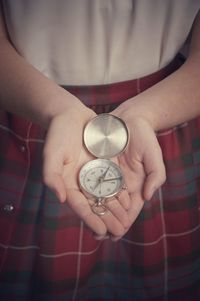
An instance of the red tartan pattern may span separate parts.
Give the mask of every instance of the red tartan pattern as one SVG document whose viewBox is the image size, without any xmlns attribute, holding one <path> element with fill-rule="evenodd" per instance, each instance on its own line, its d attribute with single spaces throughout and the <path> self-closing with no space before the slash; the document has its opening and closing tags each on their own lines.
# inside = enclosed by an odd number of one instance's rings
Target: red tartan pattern
<svg viewBox="0 0 200 301">
<path fill-rule="evenodd" d="M 114 243 L 108 240 L 101 242 L 94 240 L 91 232 L 68 207 L 67 204 L 60 204 L 53 193 L 42 184 L 41 172 L 42 164 L 42 152 L 45 134 L 41 128 L 27 121 L 2 111 L 0 118 L 0 249 L 0 301 L 7 301 L 95 301 L 99 300 L 112 301 L 200 301 L 200 160 L 200 118 L 174 128 L 158 133 L 158 139 L 162 149 L 167 172 L 167 182 L 155 194 L 151 201 L 146 203 L 139 217 L 127 234 L 121 241 Z M 169 74 L 175 66 L 173 65 L 149 77 L 128 82 L 102 86 L 80 87 L 66 87 L 69 91 L 77 96 L 98 113 L 110 111 L 120 103 L 142 91 Z M 13 210 L 7 210 L 9 205 L 13 205 Z"/>
</svg>

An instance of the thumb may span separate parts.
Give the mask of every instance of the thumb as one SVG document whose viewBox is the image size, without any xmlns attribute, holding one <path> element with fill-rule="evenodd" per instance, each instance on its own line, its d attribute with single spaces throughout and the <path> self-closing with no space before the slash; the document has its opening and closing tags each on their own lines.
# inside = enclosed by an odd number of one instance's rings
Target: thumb
<svg viewBox="0 0 200 301">
<path fill-rule="evenodd" d="M 143 193 L 145 201 L 146 200 L 150 200 L 152 197 L 155 191 L 164 183 L 166 178 L 165 174 L 165 170 L 161 170 L 163 171 L 156 171 L 152 172 L 148 175 L 144 184 L 144 188 Z"/>
<path fill-rule="evenodd" d="M 58 156 L 56 158 L 56 154 L 54 154 L 54 156 L 50 153 L 44 152 L 43 155 L 44 155 L 43 162 L 43 180 L 46 185 L 55 193 L 61 203 L 65 202 L 66 198 L 66 190 L 62 175 L 63 167 L 63 158 L 57 158 Z"/>
<path fill-rule="evenodd" d="M 166 178 L 166 172 L 161 150 L 159 146 L 159 145 L 156 146 L 154 150 L 156 151 L 152 152 L 149 152 L 144 161 L 144 165 L 145 171 L 147 176 L 145 181 L 143 191 L 145 201 L 146 200 L 150 200 L 152 197 L 155 191 L 165 182 Z"/>
<path fill-rule="evenodd" d="M 56 195 L 58 199 L 61 203 L 64 203 L 66 200 L 66 190 L 64 182 L 61 175 L 54 173 L 50 174 L 46 174 L 44 171 L 43 178 L 44 182 Z"/>
</svg>

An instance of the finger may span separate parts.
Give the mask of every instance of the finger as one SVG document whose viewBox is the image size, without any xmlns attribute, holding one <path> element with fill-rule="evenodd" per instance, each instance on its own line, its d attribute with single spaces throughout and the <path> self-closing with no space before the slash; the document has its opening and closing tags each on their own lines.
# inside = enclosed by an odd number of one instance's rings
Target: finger
<svg viewBox="0 0 200 301">
<path fill-rule="evenodd" d="M 56 195 L 58 199 L 61 203 L 64 203 L 66 200 L 66 190 L 64 182 L 62 178 L 63 177 L 58 174 L 54 173 L 51 174 L 47 173 L 46 175 L 44 171 L 44 177 L 43 175 L 44 182 Z"/>
<path fill-rule="evenodd" d="M 145 170 L 147 175 L 146 179 L 144 183 L 144 187 L 143 191 L 145 200 L 150 200 L 154 193 L 156 189 L 157 189 L 165 182 L 166 178 L 166 173 L 164 164 L 161 150 L 158 144 L 158 142 L 155 147 L 155 152 L 152 154 L 147 154 L 145 158 L 144 165 L 145 163 Z"/>
<path fill-rule="evenodd" d="M 56 156 L 55 156 L 44 154 L 43 165 L 43 180 L 46 185 L 51 189 L 52 189 L 62 204 L 66 199 L 66 191 L 65 184 L 62 177 L 62 173 L 63 165 L 62 158 L 57 160 Z"/>
<path fill-rule="evenodd" d="M 67 201 L 69 205 L 72 209 L 85 223 L 97 236 L 105 236 L 107 233 L 107 228 L 105 224 L 98 215 L 94 214 L 88 201 L 82 193 L 77 189 L 78 190 L 72 189 L 67 189 L 67 196 L 66 194 Z"/>
<path fill-rule="evenodd" d="M 106 208 L 112 213 L 113 217 L 115 217 L 122 225 L 125 229 L 129 227 L 130 222 L 129 217 L 127 212 L 128 211 L 124 209 L 116 198 L 111 199 L 113 200 L 108 200 L 106 203 Z"/>
<path fill-rule="evenodd" d="M 128 223 L 127 220 L 129 220 L 128 214 L 127 213 L 125 209 L 121 206 L 117 200 L 113 198 L 113 199 L 106 202 L 107 203 L 98 204 L 94 203 L 94 200 L 88 200 L 89 203 L 92 211 L 94 215 L 98 215 L 100 217 L 104 224 L 106 228 L 108 233 L 105 234 L 100 236 L 96 238 L 99 239 L 105 239 L 103 238 L 108 236 L 106 235 L 122 236 L 125 231 Z"/>
<path fill-rule="evenodd" d="M 110 238 L 110 235 L 108 234 L 103 236 L 101 235 L 96 235 L 92 236 L 95 238 L 93 239 L 100 240 L 105 240 Z"/>
<path fill-rule="evenodd" d="M 114 198 L 116 198 L 124 209 L 127 210 L 130 208 L 131 204 L 131 202 L 129 194 L 127 190 L 123 190 Z"/>
<path fill-rule="evenodd" d="M 131 200 L 131 206 L 128 212 L 129 217 L 131 221 L 131 224 L 133 224 L 137 218 L 141 211 L 144 205 L 144 201 L 140 194 L 136 193 L 132 193 L 130 196 Z"/>
<path fill-rule="evenodd" d="M 155 191 L 165 182 L 166 176 L 165 169 L 162 170 L 164 171 L 159 170 L 159 172 L 156 172 L 156 171 L 149 174 L 146 179 L 144 185 L 144 196 L 145 200 L 150 200 L 152 197 Z"/>
<path fill-rule="evenodd" d="M 99 212 L 103 213 L 100 217 L 104 223 L 109 233 L 109 238 L 111 234 L 113 237 L 117 236 L 121 236 L 125 233 L 126 229 L 130 227 L 130 222 L 129 217 L 127 213 L 127 210 L 124 209 L 116 198 L 114 198 L 106 201 L 106 203 L 103 203 L 101 207 L 101 205 L 95 207 L 95 211 L 92 212 L 96 213 Z M 102 240 L 108 238 L 108 233 L 107 235 L 101 236 L 96 237 L 96 239 Z M 89 200 L 87 201 L 90 203 L 91 209 L 94 204 L 94 200 Z"/>
<path fill-rule="evenodd" d="M 111 240 L 115 242 L 121 239 L 128 231 L 132 225 L 133 225 L 141 211 L 144 205 L 144 201 L 139 194 L 133 194 L 133 192 L 130 196 L 131 202 L 131 206 L 129 210 L 128 209 L 129 222 L 130 220 L 129 227 L 124 231 L 123 235 L 113 235 L 111 236 Z"/>
<path fill-rule="evenodd" d="M 107 212 L 102 216 L 101 217 L 102 221 L 103 221 L 107 228 L 107 231 L 113 236 L 123 236 L 125 232 L 125 228 L 119 220 L 114 216 L 112 214 L 108 209 Z"/>
<path fill-rule="evenodd" d="M 120 204 L 116 199 L 111 199 L 113 200 L 109 200 L 105 205 L 107 210 L 106 210 L 104 215 L 101 216 L 101 218 L 105 225 L 109 233 L 113 236 L 123 236 L 126 230 L 129 226 L 130 225 L 129 216 L 127 213 L 127 212 Z"/>
</svg>

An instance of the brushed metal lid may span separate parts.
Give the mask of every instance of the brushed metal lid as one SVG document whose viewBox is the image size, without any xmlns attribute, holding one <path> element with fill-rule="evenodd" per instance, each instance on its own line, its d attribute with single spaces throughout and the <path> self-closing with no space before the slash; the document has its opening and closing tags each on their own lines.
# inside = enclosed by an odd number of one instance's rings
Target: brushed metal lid
<svg viewBox="0 0 200 301">
<path fill-rule="evenodd" d="M 83 138 L 86 147 L 90 153 L 99 158 L 111 158 L 116 156 L 123 152 L 128 144 L 129 136 L 128 128 L 123 120 L 113 115 L 106 113 L 97 116 L 91 120 L 89 122 L 86 126 L 84 130 Z"/>
</svg>

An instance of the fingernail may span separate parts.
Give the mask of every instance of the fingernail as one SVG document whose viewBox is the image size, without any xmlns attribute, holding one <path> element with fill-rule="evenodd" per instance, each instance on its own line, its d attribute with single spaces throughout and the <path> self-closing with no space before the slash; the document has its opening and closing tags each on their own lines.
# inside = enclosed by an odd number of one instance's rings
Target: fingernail
<svg viewBox="0 0 200 301">
<path fill-rule="evenodd" d="M 103 235 L 105 236 L 101 235 L 94 235 L 94 239 L 99 240 L 105 240 L 110 238 L 110 236 L 108 235 Z"/>
<path fill-rule="evenodd" d="M 110 239 L 114 242 L 116 242 L 120 240 L 122 238 L 120 237 L 111 236 Z"/>
<path fill-rule="evenodd" d="M 58 196 L 57 196 L 60 203 L 63 204 L 65 201 L 65 199 Z"/>
<path fill-rule="evenodd" d="M 157 187 L 153 187 L 151 193 L 151 197 L 148 199 L 151 199 L 156 191 L 157 189 Z"/>
<path fill-rule="evenodd" d="M 153 196 L 153 195 L 155 192 L 157 188 L 155 187 L 154 187 L 151 189 L 150 190 L 147 194 L 145 200 L 146 201 L 150 201 Z"/>
</svg>

